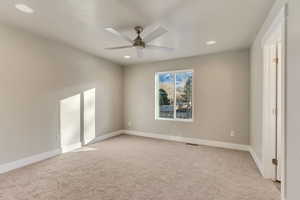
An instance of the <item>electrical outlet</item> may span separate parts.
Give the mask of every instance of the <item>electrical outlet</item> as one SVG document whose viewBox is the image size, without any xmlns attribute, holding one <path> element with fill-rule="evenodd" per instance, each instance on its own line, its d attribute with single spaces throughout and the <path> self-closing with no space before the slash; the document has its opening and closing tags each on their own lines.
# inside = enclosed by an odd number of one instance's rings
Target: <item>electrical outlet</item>
<svg viewBox="0 0 300 200">
<path fill-rule="evenodd" d="M 130 128 L 132 125 L 131 121 L 128 121 L 128 127 Z"/>
<path fill-rule="evenodd" d="M 235 135 L 235 131 L 233 130 L 231 130 L 230 135 L 232 137 L 236 136 Z"/>
</svg>

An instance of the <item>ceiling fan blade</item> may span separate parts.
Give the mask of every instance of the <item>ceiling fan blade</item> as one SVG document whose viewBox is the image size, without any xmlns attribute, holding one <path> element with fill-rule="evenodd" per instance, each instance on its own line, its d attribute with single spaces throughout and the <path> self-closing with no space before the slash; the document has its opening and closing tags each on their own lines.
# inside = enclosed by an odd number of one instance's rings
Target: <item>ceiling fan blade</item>
<svg viewBox="0 0 300 200">
<path fill-rule="evenodd" d="M 125 46 L 120 46 L 116 47 L 104 48 L 107 50 L 117 50 L 122 49 L 133 48 L 133 46 L 132 45 L 129 45 Z"/>
<path fill-rule="evenodd" d="M 148 43 L 158 38 L 167 32 L 169 32 L 166 29 L 160 26 L 153 31 L 153 32 L 148 35 L 144 37 L 144 42 L 147 43 Z"/>
<path fill-rule="evenodd" d="M 120 37 L 126 41 L 132 44 L 133 44 L 133 40 L 126 35 L 125 35 L 122 33 L 121 33 L 118 31 L 112 28 L 105 28 L 105 30 L 115 35 L 116 36 Z"/>
<path fill-rule="evenodd" d="M 153 45 L 146 45 L 146 49 L 156 49 L 169 51 L 173 51 L 175 49 L 173 48 L 168 47 Z"/>
<path fill-rule="evenodd" d="M 138 58 L 142 58 L 144 54 L 143 49 L 141 48 L 136 48 Z"/>
</svg>

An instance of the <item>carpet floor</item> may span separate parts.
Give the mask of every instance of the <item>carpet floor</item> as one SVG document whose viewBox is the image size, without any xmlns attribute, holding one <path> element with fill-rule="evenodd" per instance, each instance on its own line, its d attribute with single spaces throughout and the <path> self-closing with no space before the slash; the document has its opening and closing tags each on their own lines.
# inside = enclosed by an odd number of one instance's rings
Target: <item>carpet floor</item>
<svg viewBox="0 0 300 200">
<path fill-rule="evenodd" d="M 249 153 L 205 146 L 192 146 L 181 143 L 124 135 L 91 145 L 69 153 L 60 155 L 56 157 L 19 169 L 0 175 L 0 200 L 7 200 L 279 200 L 281 195 L 271 181 L 265 180 L 261 177 Z"/>
</svg>

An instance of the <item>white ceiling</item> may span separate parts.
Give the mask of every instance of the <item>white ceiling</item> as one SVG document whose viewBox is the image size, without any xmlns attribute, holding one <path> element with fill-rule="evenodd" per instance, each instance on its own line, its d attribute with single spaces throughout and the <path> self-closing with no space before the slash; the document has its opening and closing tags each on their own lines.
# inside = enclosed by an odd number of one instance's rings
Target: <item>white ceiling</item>
<svg viewBox="0 0 300 200">
<path fill-rule="evenodd" d="M 267 14 L 275 0 L 1 0 L 0 9 L 0 20 L 5 23 L 16 25 L 32 32 L 63 42 L 91 53 L 108 59 L 121 64 L 129 64 L 170 59 L 198 55 L 227 50 L 244 48 L 249 47 L 267 15 Z M 134 31 L 128 31 L 137 25 L 141 25 L 146 27 L 145 34 L 154 29 L 157 25 L 161 25 L 170 31 L 160 38 L 154 41 L 153 44 L 167 46 L 176 48 L 173 52 L 166 52 L 158 50 L 146 50 L 143 58 L 137 58 L 135 51 L 130 49 L 111 51 L 106 50 L 103 48 L 123 45 L 127 45 L 127 43 L 104 30 L 105 27 L 114 27 L 134 38 Z M 15 3 L 25 3 L 34 9 L 35 13 L 31 15 L 25 14 L 15 9 Z M 209 40 L 216 40 L 217 44 L 213 46 L 206 46 L 205 42 Z M 127 60 L 122 57 L 129 54 L 132 58 Z"/>
</svg>

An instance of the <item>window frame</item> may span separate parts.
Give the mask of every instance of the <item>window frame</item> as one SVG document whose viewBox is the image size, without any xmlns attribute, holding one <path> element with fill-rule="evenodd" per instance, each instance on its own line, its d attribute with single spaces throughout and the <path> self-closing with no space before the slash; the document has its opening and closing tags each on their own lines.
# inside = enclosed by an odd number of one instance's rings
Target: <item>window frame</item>
<svg viewBox="0 0 300 200">
<path fill-rule="evenodd" d="M 194 70 L 192 69 L 185 69 L 183 70 L 164 71 L 156 72 L 155 75 L 155 120 L 166 121 L 167 121 L 188 122 L 190 122 L 188 123 L 194 122 L 194 81 L 195 83 L 194 74 Z M 191 72 L 192 74 L 192 118 L 190 119 L 185 119 L 177 118 L 176 115 L 176 103 L 177 105 L 176 98 L 176 74 L 178 73 L 182 73 L 184 72 Z M 173 118 L 163 118 L 159 117 L 159 75 L 161 74 L 165 74 L 168 73 L 173 73 L 175 78 L 174 83 L 174 114 Z"/>
</svg>

